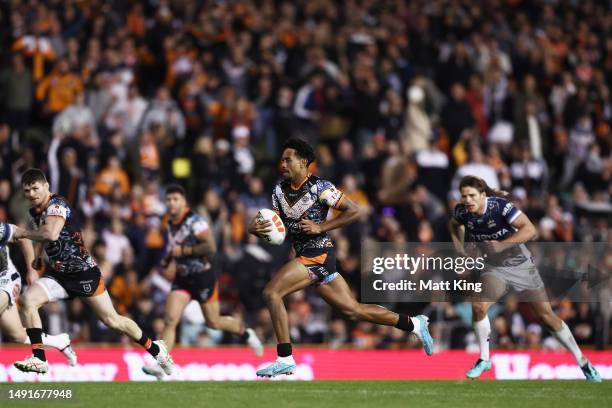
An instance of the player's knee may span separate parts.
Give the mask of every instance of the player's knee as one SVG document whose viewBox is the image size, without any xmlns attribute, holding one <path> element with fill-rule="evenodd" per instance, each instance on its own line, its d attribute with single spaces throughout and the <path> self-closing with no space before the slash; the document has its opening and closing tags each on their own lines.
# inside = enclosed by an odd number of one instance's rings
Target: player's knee
<svg viewBox="0 0 612 408">
<path fill-rule="evenodd" d="M 27 292 L 25 295 L 19 298 L 18 302 L 22 310 L 27 313 L 28 312 L 33 312 L 37 311 L 40 307 L 41 306 L 40 302 L 36 299 L 32 297 L 27 295 Z"/>
<path fill-rule="evenodd" d="M 178 325 L 180 320 L 181 319 L 175 316 L 166 316 L 165 315 L 164 320 L 165 327 L 176 328 Z"/>
<path fill-rule="evenodd" d="M 478 321 L 479 321 L 485 318 L 487 314 L 487 305 L 480 303 L 475 303 L 472 305 L 473 315 L 473 320 Z"/>
<path fill-rule="evenodd" d="M 266 287 L 263 292 L 263 296 L 264 300 L 268 305 L 282 301 L 282 297 L 280 295 L 275 289 Z"/>
<path fill-rule="evenodd" d="M 220 323 L 219 319 L 214 318 L 212 319 L 208 318 L 206 321 L 206 325 L 211 329 L 216 330 L 216 329 L 220 329 Z"/>
<path fill-rule="evenodd" d="M 359 321 L 363 320 L 363 314 L 360 305 L 359 306 L 358 304 L 351 307 L 347 307 L 342 309 L 342 313 L 349 319 L 353 321 Z"/>
<path fill-rule="evenodd" d="M 102 322 L 109 328 L 113 330 L 119 330 L 121 327 L 121 319 L 119 315 L 117 314 L 108 314 L 110 315 L 106 315 L 101 318 Z"/>
</svg>

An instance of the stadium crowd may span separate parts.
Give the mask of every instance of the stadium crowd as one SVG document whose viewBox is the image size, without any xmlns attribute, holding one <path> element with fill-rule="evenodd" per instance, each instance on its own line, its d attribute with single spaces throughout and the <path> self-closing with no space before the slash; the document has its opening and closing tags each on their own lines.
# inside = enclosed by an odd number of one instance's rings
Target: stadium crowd
<svg viewBox="0 0 612 408">
<path fill-rule="evenodd" d="M 537 226 L 541 242 L 611 242 L 612 112 L 612 15 L 608 3 L 591 0 L 488 0 L 480 2 L 461 0 L 231 1 L 165 0 L 8 0 L 0 3 L 0 221 L 26 222 L 27 203 L 19 192 L 21 171 L 34 166 L 46 171 L 53 191 L 67 198 L 77 212 L 86 243 L 96 257 L 119 312 L 129 314 L 149 334 L 158 336 L 163 326 L 163 306 L 173 273 L 158 266 L 165 249 L 161 225 L 164 185 L 177 181 L 187 188 L 193 208 L 209 220 L 220 249 L 215 262 L 220 277 L 222 310 L 248 321 L 268 344 L 276 341 L 261 294 L 272 273 L 290 257 L 290 246 L 270 247 L 246 233 L 246 225 L 259 208 L 269 208 L 282 143 L 293 135 L 315 144 L 318 157 L 312 171 L 332 181 L 365 210 L 359 223 L 333 233 L 341 272 L 359 294 L 361 243 L 368 239 L 393 242 L 450 241 L 446 223 L 458 198 L 458 179 L 469 173 L 484 178 L 490 186 L 511 192 L 516 203 Z M 331 347 L 404 348 L 413 346 L 401 330 L 347 321 L 306 290 L 287 299 L 292 339 L 297 343 L 328 343 Z M 512 296 L 492 310 L 495 347 L 536 349 L 560 347 Z M 393 307 L 410 314 L 423 311 L 431 317 L 440 348 L 475 348 L 469 303 L 403 303 Z M 128 342 L 98 323 L 80 300 L 49 305 L 43 313 L 47 333 L 69 332 L 75 342 Z M 573 303 L 568 300 L 554 302 L 556 312 L 567 322 L 580 344 L 609 348 L 610 303 Z M 205 346 L 238 341 L 206 328 L 197 307 L 187 310 L 180 332 L 181 343 Z M 13 247 L 12 258 L 22 267 L 19 250 Z"/>
</svg>

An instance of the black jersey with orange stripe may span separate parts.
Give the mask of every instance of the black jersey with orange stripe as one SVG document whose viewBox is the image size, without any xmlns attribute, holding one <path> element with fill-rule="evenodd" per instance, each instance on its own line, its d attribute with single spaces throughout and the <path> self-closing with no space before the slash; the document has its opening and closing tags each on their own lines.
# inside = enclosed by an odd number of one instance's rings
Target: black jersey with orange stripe
<svg viewBox="0 0 612 408">
<path fill-rule="evenodd" d="M 343 200 L 343 193 L 335 187 L 333 183 L 310 174 L 298 189 L 294 189 L 288 181 L 281 181 L 275 186 L 272 196 L 272 202 L 273 210 L 279 214 L 287 229 L 288 234 L 296 251 L 297 256 L 312 252 L 312 250 L 322 250 L 333 247 L 333 243 L 327 233 L 315 235 L 310 235 L 303 233 L 300 224 L 301 219 L 311 220 L 316 223 L 321 223 L 325 221 L 330 207 L 337 208 Z"/>
<path fill-rule="evenodd" d="M 90 254 L 85 246 L 81 232 L 75 224 L 73 215 L 73 211 L 66 199 L 58 195 L 52 194 L 44 209 L 30 208 L 29 213 L 31 218 L 30 222 L 33 229 L 39 229 L 46 221 L 47 217 L 61 217 L 65 221 L 57 240 L 44 242 L 44 249 L 49 259 L 50 264 L 55 272 L 71 274 L 88 270 L 97 266 L 96 262 Z"/>
</svg>

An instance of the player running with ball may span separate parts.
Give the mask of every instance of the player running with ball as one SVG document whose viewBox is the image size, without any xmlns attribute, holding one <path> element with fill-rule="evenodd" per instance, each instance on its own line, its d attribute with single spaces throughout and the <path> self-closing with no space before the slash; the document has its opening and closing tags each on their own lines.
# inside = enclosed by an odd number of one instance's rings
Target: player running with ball
<svg viewBox="0 0 612 408">
<path fill-rule="evenodd" d="M 328 303 L 341 311 L 350 318 L 357 321 L 365 321 L 395 327 L 415 334 L 422 342 L 427 355 L 433 354 L 433 340 L 428 331 L 428 318 L 422 315 L 414 317 L 392 312 L 379 305 L 362 304 L 357 301 L 343 277 L 336 272 L 336 262 L 333 244 L 326 232 L 356 221 L 360 212 L 358 206 L 345 197 L 332 183 L 312 175 L 308 171 L 308 167 L 315 159 L 313 148 L 307 142 L 297 139 L 290 139 L 284 144 L 280 166 L 282 181 L 276 185 L 272 196 L 273 210 L 279 214 L 292 239 L 296 257 L 281 268 L 267 285 L 263 294 L 269 310 L 277 340 L 277 360 L 269 366 L 256 372 L 260 377 L 274 377 L 281 374 L 293 374 L 296 369 L 290 341 L 288 318 L 283 299 L 288 295 L 314 284 L 318 294 Z M 249 232 L 262 238 L 271 231 L 272 223 L 254 218 L 249 225 Z M 326 216 L 330 207 L 340 211 L 340 215 L 329 221 Z"/>
<path fill-rule="evenodd" d="M 460 183 L 461 202 L 456 206 L 450 224 L 452 238 L 457 250 L 464 252 L 464 242 L 483 242 L 488 251 L 490 264 L 495 264 L 481 275 L 485 290 L 485 300 L 472 303 L 473 325 L 480 349 L 479 359 L 467 373 L 467 378 L 476 379 L 485 371 L 490 370 L 491 366 L 489 355 L 489 338 L 491 327 L 487 312 L 492 305 L 505 294 L 508 286 L 534 300 L 529 302 L 535 315 L 565 348 L 570 351 L 581 368 L 587 380 L 601 383 L 600 375 L 581 351 L 568 327 L 553 311 L 546 295 L 543 283 L 527 249 L 524 244 L 536 237 L 536 229 L 526 215 L 514 206 L 512 202 L 503 197 L 505 193 L 492 190 L 483 179 L 473 176 L 465 176 Z"/>
</svg>

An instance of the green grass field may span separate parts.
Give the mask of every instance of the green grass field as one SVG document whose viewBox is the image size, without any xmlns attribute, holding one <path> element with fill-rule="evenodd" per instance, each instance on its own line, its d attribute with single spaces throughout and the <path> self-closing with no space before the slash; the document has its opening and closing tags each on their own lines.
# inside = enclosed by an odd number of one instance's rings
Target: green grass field
<svg viewBox="0 0 612 408">
<path fill-rule="evenodd" d="M 183 408 L 210 407 L 214 408 L 287 407 L 321 408 L 364 407 L 438 407 L 451 408 L 474 407 L 527 407 L 580 408 L 591 407 L 604 408 L 612 406 L 612 381 L 594 384 L 583 381 L 336 381 L 295 382 L 258 381 L 254 382 L 208 382 L 86 383 L 0 384 L 0 407 L 110 407 L 151 408 L 160 407 Z M 8 399 L 8 389 L 71 389 L 74 393 L 74 400 L 57 402 L 40 401 L 18 402 Z"/>
</svg>

